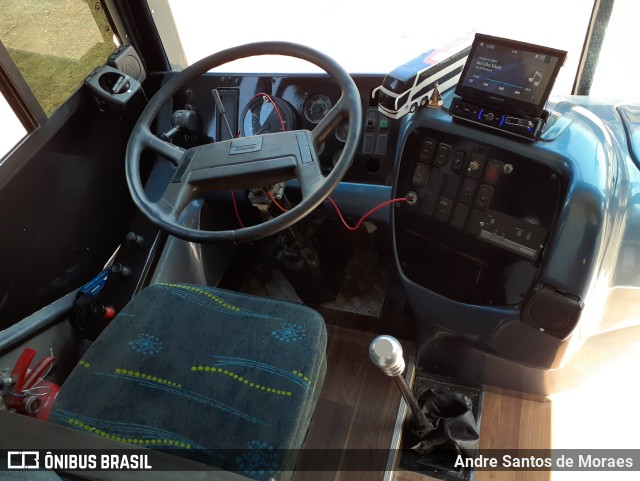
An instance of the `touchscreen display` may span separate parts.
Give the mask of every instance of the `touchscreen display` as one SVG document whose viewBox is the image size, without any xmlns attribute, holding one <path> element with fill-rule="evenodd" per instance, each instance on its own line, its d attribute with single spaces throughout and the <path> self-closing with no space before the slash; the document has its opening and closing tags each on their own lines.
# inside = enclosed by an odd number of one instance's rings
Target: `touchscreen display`
<svg viewBox="0 0 640 481">
<path fill-rule="evenodd" d="M 476 101 L 484 105 L 497 105 L 509 112 L 517 112 L 537 116 L 541 114 L 558 72 L 566 56 L 566 52 L 500 38 L 477 34 L 456 92 L 466 100 Z"/>
</svg>

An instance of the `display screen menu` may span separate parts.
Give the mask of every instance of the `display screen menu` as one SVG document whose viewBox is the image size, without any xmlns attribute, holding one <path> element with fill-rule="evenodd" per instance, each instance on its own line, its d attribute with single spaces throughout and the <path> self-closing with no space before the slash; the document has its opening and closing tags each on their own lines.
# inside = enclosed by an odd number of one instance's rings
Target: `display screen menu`
<svg viewBox="0 0 640 481">
<path fill-rule="evenodd" d="M 566 57 L 566 52 L 500 38 L 477 34 L 457 88 L 455 92 L 466 100 L 474 101 L 484 105 L 496 105 L 508 112 L 520 113 L 540 117 L 558 72 Z"/>
</svg>

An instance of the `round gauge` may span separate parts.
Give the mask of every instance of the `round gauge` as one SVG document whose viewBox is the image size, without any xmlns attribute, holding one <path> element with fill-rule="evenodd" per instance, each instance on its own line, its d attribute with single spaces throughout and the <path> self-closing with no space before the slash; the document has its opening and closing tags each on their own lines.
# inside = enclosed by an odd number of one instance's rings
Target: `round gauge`
<svg viewBox="0 0 640 481">
<path fill-rule="evenodd" d="M 346 142 L 347 137 L 349 128 L 348 127 L 348 120 L 343 120 L 338 126 L 335 132 L 335 135 L 338 140 L 342 142 Z"/>
<path fill-rule="evenodd" d="M 342 154 L 343 150 L 344 149 L 338 149 L 334 154 L 332 160 L 332 165 L 334 168 Z"/>
<path fill-rule="evenodd" d="M 332 106 L 331 100 L 325 94 L 315 94 L 308 98 L 304 103 L 303 110 L 305 118 L 310 122 L 316 124 L 320 122 L 328 113 L 331 110 Z"/>
<path fill-rule="evenodd" d="M 295 129 L 295 116 L 291 107 L 283 100 L 277 97 L 271 97 L 277 108 L 277 112 L 268 96 L 258 96 L 248 103 L 243 114 L 241 128 L 243 136 L 249 136 L 280 132 Z M 277 115 L 279 110 L 280 116 Z"/>
</svg>

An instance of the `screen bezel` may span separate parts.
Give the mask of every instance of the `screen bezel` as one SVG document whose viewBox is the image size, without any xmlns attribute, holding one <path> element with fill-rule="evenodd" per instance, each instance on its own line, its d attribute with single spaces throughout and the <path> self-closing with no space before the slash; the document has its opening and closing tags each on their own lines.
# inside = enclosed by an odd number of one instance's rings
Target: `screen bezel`
<svg viewBox="0 0 640 481">
<path fill-rule="evenodd" d="M 527 43 L 483 34 L 476 34 L 466 63 L 461 74 L 460 80 L 456 87 L 455 93 L 467 101 L 484 106 L 496 106 L 505 112 L 536 117 L 541 117 L 543 111 L 560 69 L 565 63 L 567 52 L 560 50 Z M 508 48 L 515 48 L 535 54 L 550 55 L 558 58 L 550 79 L 537 105 L 494 93 L 490 94 L 503 100 L 499 101 L 492 100 L 486 91 L 467 86 L 464 83 L 480 42 L 487 42 Z"/>
</svg>

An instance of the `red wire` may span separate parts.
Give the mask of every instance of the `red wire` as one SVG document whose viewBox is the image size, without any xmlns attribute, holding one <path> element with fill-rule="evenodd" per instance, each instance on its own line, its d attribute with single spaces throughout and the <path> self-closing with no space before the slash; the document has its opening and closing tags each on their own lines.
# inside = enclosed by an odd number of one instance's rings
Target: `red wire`
<svg viewBox="0 0 640 481">
<path fill-rule="evenodd" d="M 361 225 L 364 220 L 372 214 L 381 208 L 390 204 L 398 202 L 405 202 L 408 200 L 405 198 L 397 198 L 386 201 L 376 206 L 369 211 L 361 217 L 354 227 L 349 226 L 346 222 L 337 204 L 331 197 L 327 197 L 327 200 L 329 200 L 336 210 L 342 223 L 348 230 L 353 231 L 357 230 Z"/>
<path fill-rule="evenodd" d="M 349 226 L 346 222 L 337 204 L 331 197 L 327 197 L 336 210 L 341 221 L 345 227 L 350 231 L 356 231 L 361 225 L 365 219 L 381 208 L 396 202 L 406 202 L 407 198 L 397 198 L 386 201 L 376 206 L 370 210 L 360 218 L 354 227 Z M 287 131 L 281 114 L 275 102 L 271 96 L 265 93 L 257 93 L 250 101 L 261 96 L 267 98 L 272 105 L 280 121 L 282 132 Z M 245 227 L 240 216 L 237 205 L 234 192 L 232 189 L 231 193 L 236 217 L 241 227 Z M 278 203 L 272 194 L 271 190 L 269 190 L 268 194 L 270 198 L 279 209 L 283 212 L 288 212 L 285 208 Z"/>
<path fill-rule="evenodd" d="M 336 210 L 342 223 L 348 230 L 353 231 L 357 230 L 365 219 L 381 208 L 390 204 L 398 202 L 406 202 L 407 198 L 396 198 L 382 203 L 372 209 L 361 217 L 354 227 L 349 226 L 346 222 L 338 206 L 332 198 L 326 198 L 330 201 Z M 275 102 L 271 97 L 271 96 L 265 93 L 257 93 L 251 100 L 261 96 L 266 97 L 272 105 L 280 121 L 282 132 L 286 131 L 285 125 L 281 114 Z M 276 206 L 283 212 L 287 212 L 287 210 L 279 204 L 273 196 L 271 190 L 269 190 L 269 196 Z M 235 198 L 234 200 L 234 207 L 235 205 Z"/>
<path fill-rule="evenodd" d="M 274 110 L 276 113 L 280 122 L 282 132 L 286 132 L 286 128 L 280 111 L 272 97 L 268 94 L 264 93 L 258 93 L 248 102 L 251 103 L 255 98 L 262 97 L 266 97 L 273 106 Z"/>
<path fill-rule="evenodd" d="M 231 194 L 235 213 L 237 219 L 241 227 L 244 228 L 245 226 L 240 216 L 236 200 L 234 190 L 230 190 Z"/>
<path fill-rule="evenodd" d="M 271 190 L 270 191 L 269 189 L 268 194 L 270 198 L 274 203 L 282 212 L 286 212 L 287 210 L 287 209 L 280 205 L 274 197 Z"/>
<path fill-rule="evenodd" d="M 327 199 L 333 206 L 336 210 L 339 217 L 344 227 L 351 231 L 356 231 L 361 226 L 365 219 L 381 208 L 393 203 L 402 202 L 406 202 L 407 198 L 397 198 L 386 201 L 376 206 L 370 210 L 359 219 L 355 226 L 352 227 L 347 224 L 337 204 L 331 197 L 327 197 Z M 236 201 L 234 192 L 231 191 L 235 214 L 240 226 L 245 227 L 240 217 Z M 287 210 L 276 201 L 270 190 L 268 194 L 271 199 L 278 208 L 283 212 L 287 212 Z"/>
<path fill-rule="evenodd" d="M 357 230 L 365 219 L 384 206 L 397 202 L 405 202 L 407 198 L 397 198 L 384 202 L 373 208 L 371 210 L 361 217 L 354 227 L 349 226 L 346 222 L 338 206 L 332 198 L 328 196 L 328 199 L 332 204 L 336 210 L 343 224 L 348 230 L 353 231 Z M 283 119 L 279 110 L 274 100 L 266 93 L 257 93 L 252 99 L 252 100 L 260 96 L 266 97 L 271 103 L 280 121 L 281 125 L 282 131 L 286 131 Z M 282 212 L 288 211 L 278 203 L 269 190 L 269 197 Z"/>
<path fill-rule="evenodd" d="M 271 96 L 265 93 L 257 93 L 249 102 L 249 103 L 256 98 L 261 97 L 266 97 L 272 105 L 278 117 L 281 126 L 282 132 L 286 132 L 286 128 L 281 114 L 275 102 Z M 234 192 L 232 189 L 231 192 L 234 208 L 235 214 L 240 226 L 244 228 L 245 226 L 240 216 Z M 275 204 L 282 212 L 286 212 L 286 209 L 281 206 L 273 197 L 270 190 L 269 195 Z M 240 137 L 240 132 L 238 132 L 237 137 Z"/>
</svg>

